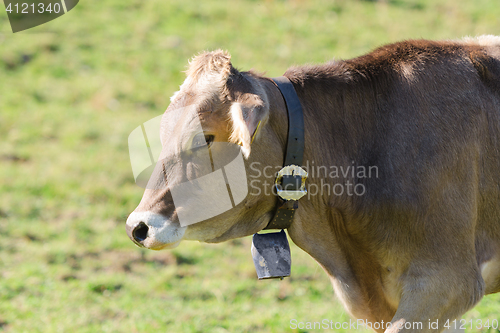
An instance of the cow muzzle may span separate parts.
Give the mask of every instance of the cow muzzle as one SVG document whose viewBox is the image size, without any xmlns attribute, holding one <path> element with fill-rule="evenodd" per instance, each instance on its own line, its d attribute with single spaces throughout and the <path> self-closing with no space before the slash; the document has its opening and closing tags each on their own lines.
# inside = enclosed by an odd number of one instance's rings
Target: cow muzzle
<svg viewBox="0 0 500 333">
<path fill-rule="evenodd" d="M 179 223 L 170 221 L 169 219 L 162 215 L 147 211 L 145 212 L 133 212 L 128 218 L 126 224 L 126 232 L 130 239 L 138 246 L 154 250 L 169 249 L 177 247 L 185 234 L 186 227 L 181 227 Z"/>
</svg>

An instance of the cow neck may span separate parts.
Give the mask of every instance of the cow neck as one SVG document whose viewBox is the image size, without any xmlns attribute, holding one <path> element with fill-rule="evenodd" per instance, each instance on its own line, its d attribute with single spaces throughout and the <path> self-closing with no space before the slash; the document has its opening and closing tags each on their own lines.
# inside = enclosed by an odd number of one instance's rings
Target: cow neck
<svg viewBox="0 0 500 333">
<path fill-rule="evenodd" d="M 288 78 L 283 76 L 271 79 L 280 92 L 285 102 L 285 107 L 287 111 L 288 121 L 288 131 L 283 168 L 291 165 L 302 166 L 304 147 L 304 120 L 302 107 L 293 85 Z M 286 229 L 290 227 L 292 223 L 295 211 L 298 207 L 298 202 L 294 200 L 285 201 L 278 196 L 278 203 L 275 211 L 274 216 L 264 229 Z"/>
</svg>

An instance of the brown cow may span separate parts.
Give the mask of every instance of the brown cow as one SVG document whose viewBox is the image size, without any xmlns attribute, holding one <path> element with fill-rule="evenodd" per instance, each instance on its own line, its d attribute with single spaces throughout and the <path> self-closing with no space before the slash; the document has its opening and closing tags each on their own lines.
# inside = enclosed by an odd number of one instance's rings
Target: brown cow
<svg viewBox="0 0 500 333">
<path fill-rule="evenodd" d="M 295 243 L 319 262 L 331 279 L 336 293 L 350 314 L 373 323 L 387 323 L 376 332 L 442 332 L 446 321 L 459 318 L 485 295 L 500 291 L 500 37 L 483 36 L 459 41 L 436 41 L 414 40 L 384 46 L 366 55 L 346 61 L 333 61 L 324 65 L 293 67 L 284 74 L 293 84 L 304 110 L 305 128 L 304 164 L 325 168 L 308 178 L 309 195 L 301 200 L 288 234 Z M 192 139 L 189 119 L 199 117 L 207 141 L 240 143 L 251 185 L 247 197 L 233 209 L 201 222 L 181 228 L 171 194 L 170 187 L 197 174 L 195 163 L 178 166 L 182 161 L 170 161 L 166 187 L 146 190 L 140 204 L 127 220 L 127 233 L 137 244 L 152 249 L 172 248 L 182 240 L 217 242 L 250 235 L 264 229 L 272 216 L 277 200 L 270 190 L 269 169 L 282 165 L 287 135 L 287 112 L 280 92 L 270 79 L 252 72 L 239 72 L 231 64 L 229 55 L 221 51 L 202 53 L 193 59 L 187 72 L 187 79 L 173 98 L 162 124 L 163 150 L 182 146 Z M 344 191 L 331 192 L 334 185 L 361 186 L 356 193 Z M 195 105 L 191 114 L 175 114 L 180 106 Z M 167 137 L 170 115 L 180 119 Z M 359 172 L 376 166 L 376 174 L 369 175 Z M 429 321 L 439 320 L 440 328 L 428 328 Z M 332 172 L 356 167 L 356 172 Z M 253 143 L 251 138 L 260 121 L 260 126 Z M 175 175 L 182 169 L 187 173 L 182 177 Z M 422 322 L 422 328 L 410 324 Z"/>
</svg>

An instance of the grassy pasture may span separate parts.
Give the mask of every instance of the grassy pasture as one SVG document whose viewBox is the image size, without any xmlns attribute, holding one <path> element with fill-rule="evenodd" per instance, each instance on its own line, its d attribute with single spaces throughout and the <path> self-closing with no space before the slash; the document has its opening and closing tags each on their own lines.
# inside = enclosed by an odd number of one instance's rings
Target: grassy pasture
<svg viewBox="0 0 500 333">
<path fill-rule="evenodd" d="M 155 252 L 138 249 L 126 238 L 124 220 L 139 202 L 143 191 L 133 183 L 128 154 L 127 136 L 136 126 L 162 113 L 169 103 L 169 98 L 182 82 L 187 59 L 203 50 L 220 48 L 229 50 L 237 68 L 264 71 L 270 76 L 280 76 L 290 65 L 323 62 L 332 58 L 347 58 L 362 54 L 382 44 L 410 38 L 453 39 L 468 35 L 500 34 L 500 2 L 496 0 L 467 0 L 305 1 L 271 1 L 117 0 L 95 1 L 82 0 L 73 11 L 56 20 L 28 31 L 12 34 L 4 11 L 0 15 L 0 332 L 327 332 L 332 330 L 290 329 L 290 320 L 346 322 L 349 317 L 335 298 L 329 281 L 318 265 L 292 244 L 293 273 L 291 278 L 280 281 L 257 281 L 250 255 L 250 238 L 214 245 L 186 242 L 173 251 Z M 492 295 L 463 317 L 469 320 L 500 320 L 500 296 Z M 470 329 L 466 332 L 495 332 L 499 330 Z M 354 332 L 340 329 L 334 332 Z"/>
</svg>

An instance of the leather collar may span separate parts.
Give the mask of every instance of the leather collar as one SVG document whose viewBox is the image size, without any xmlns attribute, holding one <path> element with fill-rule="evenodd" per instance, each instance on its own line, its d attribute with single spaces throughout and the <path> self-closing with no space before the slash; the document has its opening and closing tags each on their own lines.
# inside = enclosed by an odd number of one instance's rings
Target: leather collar
<svg viewBox="0 0 500 333">
<path fill-rule="evenodd" d="M 295 165 L 300 167 L 302 165 L 304 149 L 304 120 L 302 107 L 293 85 L 288 78 L 283 76 L 271 79 L 281 93 L 285 102 L 288 116 L 288 133 L 283 167 Z M 289 228 L 292 223 L 295 211 L 298 207 L 298 201 L 294 200 L 284 200 L 278 197 L 279 201 L 273 217 L 269 223 L 264 229 L 284 229 Z"/>
</svg>

